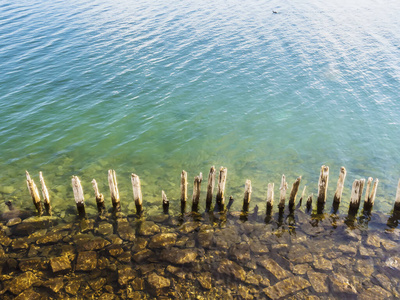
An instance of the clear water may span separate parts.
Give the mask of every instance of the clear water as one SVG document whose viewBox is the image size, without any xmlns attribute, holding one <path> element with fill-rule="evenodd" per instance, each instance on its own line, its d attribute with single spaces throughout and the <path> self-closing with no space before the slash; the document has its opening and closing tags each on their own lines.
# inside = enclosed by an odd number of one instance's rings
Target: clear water
<svg viewBox="0 0 400 300">
<path fill-rule="evenodd" d="M 320 165 L 330 165 L 329 203 L 333 195 L 340 166 L 345 166 L 348 172 L 343 202 L 349 202 L 351 184 L 354 179 L 372 177 L 380 179 L 375 209 L 387 213 L 392 209 L 400 171 L 400 97 L 400 2 L 391 0 L 385 1 L 217 1 L 98 1 L 1 1 L 0 6 L 0 147 L 0 202 L 11 198 L 17 206 L 33 210 L 25 181 L 25 170 L 29 170 L 38 184 L 38 172 L 43 170 L 56 213 L 75 206 L 70 181 L 71 175 L 78 175 L 82 181 L 88 204 L 94 206 L 94 197 L 90 182 L 95 177 L 109 202 L 107 170 L 112 168 L 117 171 L 123 211 L 133 210 L 130 173 L 134 172 L 141 177 L 145 205 L 148 209 L 161 210 L 161 189 L 165 190 L 171 201 L 179 199 L 180 170 L 187 170 L 191 181 L 201 171 L 206 178 L 211 165 L 228 167 L 227 194 L 239 199 L 234 205 L 239 210 L 246 178 L 253 182 L 252 206 L 257 203 L 264 209 L 268 182 L 275 182 L 275 194 L 283 173 L 290 184 L 301 174 L 310 194 L 316 193 Z"/>
</svg>

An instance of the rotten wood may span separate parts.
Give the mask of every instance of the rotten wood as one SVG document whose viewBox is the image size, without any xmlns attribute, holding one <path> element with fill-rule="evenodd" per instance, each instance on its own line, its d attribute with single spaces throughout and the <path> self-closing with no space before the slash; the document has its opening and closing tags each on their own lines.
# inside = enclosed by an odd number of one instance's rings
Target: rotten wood
<svg viewBox="0 0 400 300">
<path fill-rule="evenodd" d="M 39 172 L 39 177 L 41 185 L 42 192 L 44 205 L 46 212 L 50 217 L 52 215 L 50 202 L 50 198 L 49 194 L 42 172 Z"/>
<path fill-rule="evenodd" d="M 85 217 L 86 213 L 85 214 L 84 195 L 81 183 L 78 177 L 77 176 L 73 176 L 71 182 L 72 180 L 72 186 L 75 200 L 79 216 L 81 217 Z"/>
<path fill-rule="evenodd" d="M 286 183 L 285 175 L 282 175 L 281 183 L 280 188 L 280 199 L 279 206 L 278 204 L 279 209 L 283 209 L 285 206 L 286 193 L 288 186 L 287 181 Z"/>
<path fill-rule="evenodd" d="M 120 199 L 117 181 L 116 174 L 115 170 L 108 170 L 108 179 L 111 197 L 111 199 L 114 211 L 120 211 L 121 209 L 120 203 Z"/>
<path fill-rule="evenodd" d="M 292 187 L 289 198 L 289 206 L 292 207 L 294 206 L 296 197 L 298 192 L 299 187 L 301 180 L 302 177 L 300 175 L 295 181 L 292 186 Z"/>
<path fill-rule="evenodd" d="M 135 204 L 136 208 L 136 212 L 138 215 L 142 213 L 143 209 L 143 205 L 141 188 L 140 179 L 138 175 L 132 173 L 131 175 L 131 179 L 133 191 L 133 197 Z"/>
<path fill-rule="evenodd" d="M 243 203 L 243 211 L 246 212 L 248 211 L 250 200 L 251 202 L 252 187 L 251 182 L 250 180 L 246 180 L 245 185 L 245 189 Z"/>
<path fill-rule="evenodd" d="M 213 191 L 214 191 L 215 183 L 215 176 L 216 170 L 214 166 L 213 165 L 210 169 L 210 170 L 208 178 L 207 192 L 206 199 L 206 210 L 207 212 L 210 211 L 212 203 Z"/>
<path fill-rule="evenodd" d="M 203 177 L 201 171 L 198 177 L 197 175 L 194 179 L 193 191 L 192 202 L 192 211 L 198 211 L 198 207 L 200 198 L 201 184 Z"/>
<path fill-rule="evenodd" d="M 92 182 L 91 181 L 95 193 L 95 197 L 98 210 L 99 213 L 102 213 L 104 210 L 105 212 L 105 203 L 103 194 L 100 193 L 98 187 L 97 183 L 95 179 L 93 179 Z"/>
<path fill-rule="evenodd" d="M 397 212 L 398 211 L 400 210 L 400 179 L 399 179 L 397 188 L 395 202 L 394 208 Z"/>
<path fill-rule="evenodd" d="M 274 199 L 274 183 L 268 183 L 267 198 L 267 212 L 272 210 Z"/>
<path fill-rule="evenodd" d="M 347 172 L 345 168 L 345 167 L 342 166 L 340 170 L 339 178 L 337 183 L 337 187 L 335 193 L 333 201 L 335 203 L 340 203 L 341 201 L 343 191 L 344 187 L 344 184 Z"/>
<path fill-rule="evenodd" d="M 361 184 L 360 180 L 354 180 L 353 185 L 352 183 L 352 188 L 350 202 L 349 210 L 356 213 L 359 207 L 360 203 L 360 193 L 361 189 L 360 188 Z"/>
<path fill-rule="evenodd" d="M 43 213 L 43 211 L 40 198 L 39 192 L 37 187 L 33 179 L 32 180 L 27 170 L 26 172 L 27 184 L 27 185 L 29 191 L 32 198 L 33 204 L 34 204 L 39 215 L 40 217 Z"/>
<path fill-rule="evenodd" d="M 319 181 L 318 186 L 318 195 L 317 202 L 320 203 L 325 203 L 326 201 L 328 185 L 329 175 L 329 167 L 324 165 L 322 165 L 321 168 Z"/>
<path fill-rule="evenodd" d="M 162 189 L 162 194 L 163 210 L 164 214 L 168 214 L 169 212 L 169 200 L 168 200 L 166 195 L 164 191 Z"/>
<path fill-rule="evenodd" d="M 226 181 L 227 175 L 227 168 L 225 168 L 221 166 L 220 168 L 218 184 L 218 189 L 216 197 L 216 201 L 219 211 L 224 210 L 225 202 L 224 196 L 225 190 Z"/>
</svg>

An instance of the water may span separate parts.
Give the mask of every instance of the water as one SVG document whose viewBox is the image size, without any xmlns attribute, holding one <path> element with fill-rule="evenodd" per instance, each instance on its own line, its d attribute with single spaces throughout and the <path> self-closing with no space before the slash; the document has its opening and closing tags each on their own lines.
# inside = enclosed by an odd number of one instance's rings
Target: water
<svg viewBox="0 0 400 300">
<path fill-rule="evenodd" d="M 56 215 L 75 206 L 70 181 L 72 174 L 81 178 L 88 205 L 95 206 L 90 180 L 95 177 L 109 204 L 107 169 L 117 170 L 123 212 L 133 212 L 130 172 L 138 174 L 142 180 L 145 208 L 161 211 L 161 189 L 165 190 L 171 201 L 179 199 L 180 171 L 185 168 L 189 175 L 189 195 L 193 177 L 202 171 L 205 178 L 211 165 L 228 167 L 227 195 L 236 197 L 235 209 L 239 209 L 246 179 L 251 179 L 253 186 L 252 205 L 257 204 L 264 209 L 268 181 L 279 185 L 281 175 L 285 174 L 290 185 L 299 175 L 303 176 L 301 187 L 306 183 L 309 193 L 316 193 L 320 166 L 325 163 L 331 170 L 328 202 L 332 198 L 341 165 L 348 170 L 342 210 L 347 208 L 352 180 L 371 176 L 380 180 L 375 209 L 388 214 L 393 206 L 400 167 L 400 104 L 398 97 L 400 82 L 400 26 L 398 1 L 292 1 L 182 1 L 170 3 L 163 1 L 3 1 L 0 5 L 0 119 L 1 201 L 11 200 L 20 208 L 33 211 L 23 172 L 28 169 L 37 182 L 40 169 L 45 176 Z"/>
</svg>

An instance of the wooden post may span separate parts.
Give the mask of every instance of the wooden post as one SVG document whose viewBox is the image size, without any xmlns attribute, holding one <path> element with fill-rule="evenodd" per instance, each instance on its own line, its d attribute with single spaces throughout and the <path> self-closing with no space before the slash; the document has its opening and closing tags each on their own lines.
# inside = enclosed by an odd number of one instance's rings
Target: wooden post
<svg viewBox="0 0 400 300">
<path fill-rule="evenodd" d="M 281 211 L 282 208 L 283 210 L 285 206 L 286 192 L 288 185 L 285 178 L 285 175 L 282 175 L 280 190 L 280 201 L 278 206 Z"/>
<path fill-rule="evenodd" d="M 225 200 L 224 197 L 225 188 L 227 173 L 227 168 L 225 168 L 221 166 L 220 168 L 218 184 L 218 189 L 216 197 L 216 201 L 218 208 L 220 211 L 224 210 L 225 203 L 224 200 Z"/>
<path fill-rule="evenodd" d="M 52 215 L 50 201 L 50 199 L 47 187 L 45 183 L 45 181 L 43 177 L 42 172 L 39 172 L 39 176 L 41 184 L 42 189 L 42 193 L 44 202 L 44 206 L 47 213 L 50 217 Z"/>
<path fill-rule="evenodd" d="M 293 207 L 295 202 L 295 199 L 297 195 L 299 187 L 301 180 L 302 177 L 300 175 L 295 181 L 292 186 L 291 192 L 289 198 L 289 207 Z"/>
<path fill-rule="evenodd" d="M 206 210 L 207 212 L 211 209 L 213 193 L 215 184 L 215 176 L 216 170 L 214 166 L 212 166 L 209 173 L 208 180 L 207 192 L 206 201 Z"/>
<path fill-rule="evenodd" d="M 365 210 L 369 210 L 373 207 L 376 195 L 377 188 L 379 181 L 378 179 L 375 179 L 371 192 L 370 193 L 370 189 L 373 179 L 372 177 L 369 177 L 367 183 L 365 199 L 364 204 L 364 208 Z"/>
<path fill-rule="evenodd" d="M 339 178 L 337 184 L 337 189 L 336 189 L 333 201 L 335 203 L 340 203 L 344 187 L 344 183 L 346 176 L 347 172 L 345 168 L 345 167 L 342 166 L 340 170 Z"/>
<path fill-rule="evenodd" d="M 311 211 L 310 210 L 312 207 L 313 194 L 310 194 L 307 199 L 307 201 L 306 205 L 307 211 Z"/>
<path fill-rule="evenodd" d="M 164 214 L 168 214 L 169 212 L 169 200 L 168 200 L 166 195 L 164 191 L 162 189 L 162 194 L 163 210 Z"/>
<path fill-rule="evenodd" d="M 349 211 L 350 212 L 356 213 L 359 207 L 360 201 L 360 188 L 361 184 L 360 180 L 355 180 L 353 183 L 352 187 L 351 196 L 350 202 Z"/>
<path fill-rule="evenodd" d="M 103 194 L 100 193 L 98 187 L 97 183 L 95 179 L 92 180 L 92 184 L 95 194 L 96 202 L 97 204 L 98 212 L 101 213 L 105 210 L 105 203 Z"/>
<path fill-rule="evenodd" d="M 329 176 L 329 167 L 324 165 L 322 166 L 321 167 L 320 176 L 318 186 L 318 203 L 325 203 L 326 201 L 327 192 Z"/>
<path fill-rule="evenodd" d="M 83 190 L 79 179 L 77 176 L 73 176 L 72 179 L 72 186 L 75 200 L 79 216 L 80 217 L 85 217 L 86 213 L 85 214 L 84 197 Z"/>
<path fill-rule="evenodd" d="M 299 208 L 302 204 L 303 199 L 305 199 L 306 186 L 304 186 L 301 196 L 298 203 L 297 208 Z"/>
<path fill-rule="evenodd" d="M 245 185 L 245 189 L 243 203 L 243 211 L 246 212 L 248 211 L 250 200 L 251 202 L 251 198 L 252 190 L 251 182 L 250 180 L 246 180 Z"/>
<path fill-rule="evenodd" d="M 272 211 L 273 204 L 274 200 L 274 183 L 268 183 L 267 200 L 267 214 Z"/>
<path fill-rule="evenodd" d="M 26 172 L 27 184 L 29 192 L 30 192 L 33 202 L 38 212 L 39 216 L 41 216 L 43 212 L 41 202 L 39 193 L 36 185 L 33 180 L 34 179 L 31 179 L 29 174 L 27 170 Z"/>
<path fill-rule="evenodd" d="M 192 202 L 192 211 L 196 211 L 198 210 L 199 200 L 200 198 L 201 184 L 203 177 L 201 171 L 198 177 L 197 175 L 194 179 L 193 191 Z"/>
<path fill-rule="evenodd" d="M 136 207 L 136 212 L 138 215 L 142 213 L 143 209 L 142 202 L 142 195 L 141 188 L 140 179 L 138 175 L 132 173 L 131 175 L 131 179 L 133 190 L 133 197 Z"/>
<path fill-rule="evenodd" d="M 359 182 L 360 180 L 360 185 L 359 189 L 360 189 L 358 196 L 359 194 L 358 205 L 361 203 L 362 195 L 365 183 L 365 179 L 360 179 Z"/>
<path fill-rule="evenodd" d="M 397 212 L 398 211 L 400 210 L 400 178 L 398 183 L 396 195 L 394 208 Z"/>
<path fill-rule="evenodd" d="M 112 203 L 115 212 L 116 211 L 120 211 L 121 209 L 120 204 L 120 200 L 118 187 L 115 170 L 108 170 L 108 179 L 111 197 Z"/>
<path fill-rule="evenodd" d="M 186 203 L 187 199 L 187 172 L 183 170 L 181 174 L 181 186 L 180 184 L 181 192 L 181 203 Z"/>
</svg>

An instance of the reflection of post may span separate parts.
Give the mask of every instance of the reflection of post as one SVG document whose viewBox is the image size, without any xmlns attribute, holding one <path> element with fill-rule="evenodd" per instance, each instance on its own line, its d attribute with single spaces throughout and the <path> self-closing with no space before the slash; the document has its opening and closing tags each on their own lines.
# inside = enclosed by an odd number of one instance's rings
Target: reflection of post
<svg viewBox="0 0 400 300">
<path fill-rule="evenodd" d="M 164 214 L 168 214 L 169 212 L 169 200 L 168 200 L 166 195 L 164 191 L 162 189 L 162 194 L 163 210 Z"/>
<path fill-rule="evenodd" d="M 284 209 L 285 205 L 286 192 L 288 185 L 285 178 L 285 175 L 282 175 L 280 190 L 280 201 L 278 206 L 280 210 Z"/>
<path fill-rule="evenodd" d="M 72 186 L 75 200 L 79 216 L 80 217 L 85 217 L 85 216 L 84 195 L 80 180 L 79 179 L 77 176 L 73 176 L 72 179 Z"/>
<path fill-rule="evenodd" d="M 138 215 L 141 214 L 143 209 L 142 204 L 142 196 L 140 180 L 139 176 L 135 174 L 131 174 L 131 179 L 133 190 L 133 197 L 135 204 L 136 208 L 136 212 Z"/>
<path fill-rule="evenodd" d="M 41 184 L 42 189 L 42 193 L 44 202 L 44 206 L 48 215 L 52 215 L 50 201 L 50 199 L 47 187 L 45 183 L 45 181 L 43 177 L 42 172 L 39 172 L 39 176 Z"/>
<path fill-rule="evenodd" d="M 197 212 L 198 210 L 199 201 L 200 197 L 201 184 L 203 177 L 201 171 L 198 177 L 197 175 L 194 179 L 193 191 L 192 204 L 192 211 L 193 211 Z"/>
<path fill-rule="evenodd" d="M 206 199 L 206 210 L 207 212 L 211 209 L 213 193 L 215 184 L 215 173 L 216 171 L 214 166 L 212 166 L 209 173 L 208 180 L 207 192 Z"/>
<path fill-rule="evenodd" d="M 347 173 L 345 167 L 342 166 L 340 172 L 336 190 L 333 201 L 335 203 L 340 203 L 341 201 L 343 191 L 344 187 L 344 183 L 346 176 Z"/>
<path fill-rule="evenodd" d="M 100 193 L 98 187 L 97 183 L 95 179 L 92 180 L 92 184 L 95 194 L 96 202 L 97 204 L 98 212 L 101 213 L 105 210 L 105 205 L 104 198 L 103 194 Z"/>
<path fill-rule="evenodd" d="M 291 192 L 289 198 L 289 207 L 293 207 L 295 203 L 295 199 L 297 195 L 299 187 L 301 180 L 302 177 L 300 175 L 295 181 L 292 186 Z"/>
<path fill-rule="evenodd" d="M 318 195 L 317 202 L 320 203 L 325 203 L 326 201 L 327 192 L 329 176 L 329 167 L 324 165 L 322 166 L 321 167 L 320 176 L 318 186 Z"/>
<path fill-rule="evenodd" d="M 251 200 L 252 189 L 251 182 L 250 180 L 246 180 L 245 185 L 245 189 L 243 203 L 243 210 L 244 212 L 248 212 L 249 204 Z"/>
<path fill-rule="evenodd" d="M 42 214 L 42 207 L 40 199 L 40 196 L 36 185 L 33 180 L 34 179 L 31 179 L 29 174 L 27 170 L 26 172 L 27 184 L 28 189 L 30 193 L 34 204 L 38 212 L 39 216 L 43 215 Z"/>
<path fill-rule="evenodd" d="M 226 182 L 227 174 L 227 168 L 225 168 L 221 166 L 220 168 L 218 184 L 218 189 L 216 197 L 216 201 L 218 208 L 220 211 L 224 210 L 224 204 L 225 206 L 224 199 L 224 195 Z"/>
</svg>

